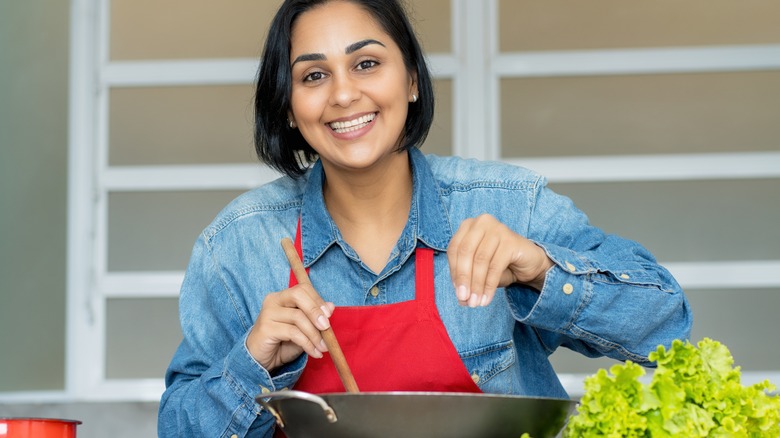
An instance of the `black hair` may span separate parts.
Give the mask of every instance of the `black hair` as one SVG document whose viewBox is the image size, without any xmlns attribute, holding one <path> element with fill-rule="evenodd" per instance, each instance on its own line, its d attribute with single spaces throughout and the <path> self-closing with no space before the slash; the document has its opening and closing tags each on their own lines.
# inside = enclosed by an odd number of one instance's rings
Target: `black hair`
<svg viewBox="0 0 780 438">
<path fill-rule="evenodd" d="M 290 107 L 292 80 L 290 59 L 292 28 L 296 19 L 304 12 L 333 0 L 285 0 L 277 12 L 271 24 L 265 44 L 258 73 L 255 97 L 255 126 L 254 139 L 257 156 L 265 163 L 294 178 L 304 174 L 310 163 L 316 159 L 317 153 L 305 140 L 299 130 L 290 128 L 287 120 Z M 410 104 L 399 150 L 407 150 L 412 147 L 418 147 L 424 142 L 433 120 L 434 110 L 434 101 L 432 80 L 419 42 L 399 0 L 347 0 L 367 10 L 399 47 L 408 71 L 416 74 L 419 100 Z"/>
</svg>

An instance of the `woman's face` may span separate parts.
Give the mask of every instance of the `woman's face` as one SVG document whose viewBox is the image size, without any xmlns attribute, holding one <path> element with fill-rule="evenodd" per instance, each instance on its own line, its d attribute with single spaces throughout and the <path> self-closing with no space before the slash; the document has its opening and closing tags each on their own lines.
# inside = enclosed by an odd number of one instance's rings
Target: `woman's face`
<svg viewBox="0 0 780 438">
<path fill-rule="evenodd" d="M 290 120 L 295 123 L 305 139 L 319 155 L 325 166 L 349 170 L 369 169 L 393 153 L 397 148 L 403 131 L 409 104 L 417 93 L 416 80 L 405 67 L 403 57 L 397 45 L 368 12 L 353 3 L 345 1 L 332 1 L 301 14 L 292 27 L 291 54 L 292 86 Z"/>
</svg>

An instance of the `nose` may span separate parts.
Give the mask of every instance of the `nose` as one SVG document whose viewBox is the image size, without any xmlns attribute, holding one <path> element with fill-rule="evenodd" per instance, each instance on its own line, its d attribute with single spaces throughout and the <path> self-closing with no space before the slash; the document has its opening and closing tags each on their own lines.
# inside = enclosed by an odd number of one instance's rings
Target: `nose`
<svg viewBox="0 0 780 438">
<path fill-rule="evenodd" d="M 362 94 L 354 78 L 352 78 L 347 74 L 340 75 L 334 75 L 332 83 L 332 88 L 329 103 L 333 106 L 347 107 L 359 99 Z"/>
</svg>

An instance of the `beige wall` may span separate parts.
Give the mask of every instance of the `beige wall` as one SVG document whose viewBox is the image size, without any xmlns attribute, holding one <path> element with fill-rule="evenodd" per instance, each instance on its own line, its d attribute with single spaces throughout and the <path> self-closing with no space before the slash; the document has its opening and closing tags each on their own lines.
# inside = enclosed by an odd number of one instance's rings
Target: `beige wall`
<svg viewBox="0 0 780 438">
<path fill-rule="evenodd" d="M 68 30 L 69 2 L 60 0 L 0 0 L 0 391 L 64 389 L 66 208 L 68 55 Z"/>
</svg>

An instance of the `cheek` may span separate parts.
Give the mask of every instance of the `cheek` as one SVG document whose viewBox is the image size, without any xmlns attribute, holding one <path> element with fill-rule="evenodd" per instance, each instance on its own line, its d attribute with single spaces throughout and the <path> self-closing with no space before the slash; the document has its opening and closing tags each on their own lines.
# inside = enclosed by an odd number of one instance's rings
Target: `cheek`
<svg viewBox="0 0 780 438">
<path fill-rule="evenodd" d="M 315 106 L 312 96 L 304 92 L 298 92 L 294 91 L 291 95 L 291 111 L 296 120 L 300 122 L 310 119 L 314 110 Z"/>
</svg>

